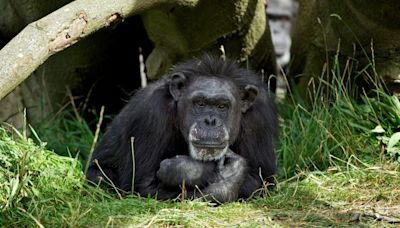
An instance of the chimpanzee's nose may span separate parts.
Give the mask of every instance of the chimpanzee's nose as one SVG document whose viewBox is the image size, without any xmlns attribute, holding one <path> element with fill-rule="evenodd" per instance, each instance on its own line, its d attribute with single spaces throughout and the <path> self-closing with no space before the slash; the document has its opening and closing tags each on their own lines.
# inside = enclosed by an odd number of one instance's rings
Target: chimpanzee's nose
<svg viewBox="0 0 400 228">
<path fill-rule="evenodd" d="M 204 120 L 205 125 L 207 126 L 214 127 L 221 126 L 221 121 L 216 117 L 212 115 L 207 115 Z"/>
<path fill-rule="evenodd" d="M 204 123 L 208 126 L 215 126 L 216 124 L 216 118 L 211 116 L 207 116 L 204 121 L 206 122 Z"/>
</svg>

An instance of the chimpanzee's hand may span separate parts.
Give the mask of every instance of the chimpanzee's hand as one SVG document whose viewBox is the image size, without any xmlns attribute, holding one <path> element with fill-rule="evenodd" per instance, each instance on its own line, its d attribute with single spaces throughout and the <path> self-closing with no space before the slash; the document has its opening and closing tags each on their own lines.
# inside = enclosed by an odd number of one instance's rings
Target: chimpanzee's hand
<svg viewBox="0 0 400 228">
<path fill-rule="evenodd" d="M 215 162 L 207 162 L 195 160 L 189 156 L 183 155 L 178 155 L 173 158 L 163 160 L 160 164 L 160 168 L 157 172 L 157 176 L 161 181 L 164 185 L 171 187 L 179 187 L 185 181 L 185 188 L 195 188 L 195 186 L 202 188 L 206 187 L 210 183 L 214 182 L 216 178 L 217 174 L 217 166 Z"/>
<path fill-rule="evenodd" d="M 248 174 L 248 168 L 246 160 L 241 156 L 235 153 L 229 149 L 223 160 L 220 161 L 218 165 L 218 172 L 216 181 L 205 187 L 202 191 L 203 196 L 208 200 L 220 203 L 222 203 L 236 200 L 238 198 L 239 192 Z"/>
</svg>

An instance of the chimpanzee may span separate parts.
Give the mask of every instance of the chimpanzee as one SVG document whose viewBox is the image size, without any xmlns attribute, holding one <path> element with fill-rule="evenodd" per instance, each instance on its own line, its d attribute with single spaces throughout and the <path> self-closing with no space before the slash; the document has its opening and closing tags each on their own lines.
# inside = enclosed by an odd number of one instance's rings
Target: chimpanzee
<svg viewBox="0 0 400 228">
<path fill-rule="evenodd" d="M 263 181 L 273 184 L 276 171 L 276 161 L 274 151 L 274 141 L 278 133 L 278 123 L 277 110 L 264 85 L 256 74 L 249 70 L 241 68 L 232 60 L 226 60 L 208 55 L 177 64 L 168 75 L 145 88 L 138 91 L 115 119 L 102 138 L 94 152 L 87 173 L 87 179 L 91 182 L 97 183 L 101 180 L 110 181 L 117 187 L 126 191 L 131 191 L 133 186 L 136 192 L 143 196 L 149 195 L 158 199 L 174 199 L 181 193 L 183 185 L 190 197 L 203 197 L 207 200 L 221 203 L 248 197 L 263 185 Z M 134 148 L 132 148 L 132 137 L 134 137 Z"/>
</svg>

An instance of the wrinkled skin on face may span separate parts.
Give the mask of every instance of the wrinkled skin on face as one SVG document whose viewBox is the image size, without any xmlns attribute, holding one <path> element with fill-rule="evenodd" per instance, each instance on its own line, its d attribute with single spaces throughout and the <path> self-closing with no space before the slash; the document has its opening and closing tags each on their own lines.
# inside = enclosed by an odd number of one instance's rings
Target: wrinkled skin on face
<svg viewBox="0 0 400 228">
<path fill-rule="evenodd" d="M 239 100 L 239 91 L 232 85 L 229 82 L 218 80 L 214 78 L 207 78 L 203 80 L 199 79 L 191 84 L 185 91 L 178 103 L 178 112 L 180 121 L 180 127 L 183 135 L 188 142 L 190 155 L 195 159 L 204 161 L 217 160 L 221 158 L 226 152 L 233 139 L 235 139 L 238 133 L 240 120 L 240 110 L 239 103 L 235 100 Z"/>
<path fill-rule="evenodd" d="M 214 77 L 202 77 L 195 80 L 185 87 L 184 84 L 186 80 L 184 74 L 176 74 L 172 79 L 171 94 L 177 99 L 178 118 L 181 132 L 188 144 L 191 157 L 198 160 L 207 161 L 217 160 L 223 157 L 226 153 L 229 147 L 236 139 L 240 128 L 241 112 L 246 112 L 251 105 L 257 95 L 258 91 L 256 87 L 248 86 L 242 95 L 238 88 L 232 82 Z"/>
</svg>

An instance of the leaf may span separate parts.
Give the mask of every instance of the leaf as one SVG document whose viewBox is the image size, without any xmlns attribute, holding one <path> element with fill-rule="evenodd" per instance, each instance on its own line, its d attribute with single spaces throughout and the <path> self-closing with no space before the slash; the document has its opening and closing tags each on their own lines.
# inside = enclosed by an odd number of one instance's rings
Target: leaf
<svg viewBox="0 0 400 228">
<path fill-rule="evenodd" d="M 390 139 L 388 138 L 390 137 L 382 136 L 377 136 L 376 138 L 381 142 L 386 145 L 387 145 Z"/>
<path fill-rule="evenodd" d="M 400 103 L 399 99 L 395 96 L 392 96 L 391 98 L 393 103 L 395 106 L 397 111 L 400 112 Z"/>
<path fill-rule="evenodd" d="M 396 147 L 391 147 L 393 148 L 388 148 L 387 151 L 391 156 L 391 157 L 395 157 L 396 155 L 400 155 L 400 149 Z"/>
<path fill-rule="evenodd" d="M 400 132 L 397 132 L 393 134 L 390 138 L 388 144 L 388 149 L 391 148 L 393 148 L 400 140 Z"/>
<path fill-rule="evenodd" d="M 13 178 L 10 182 L 10 184 L 12 187 L 11 193 L 9 198 L 12 200 L 16 194 L 18 189 L 19 189 L 19 178 L 17 177 L 15 178 Z"/>
<path fill-rule="evenodd" d="M 371 130 L 372 133 L 385 133 L 385 131 L 381 125 L 377 125 L 374 129 Z"/>
</svg>

